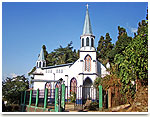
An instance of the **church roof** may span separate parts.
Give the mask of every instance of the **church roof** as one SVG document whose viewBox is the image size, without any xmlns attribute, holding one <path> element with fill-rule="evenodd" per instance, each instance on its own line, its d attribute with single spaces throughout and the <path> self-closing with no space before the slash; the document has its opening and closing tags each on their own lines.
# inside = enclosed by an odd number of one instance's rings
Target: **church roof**
<svg viewBox="0 0 150 117">
<path fill-rule="evenodd" d="M 63 64 L 51 66 L 43 67 L 43 69 L 49 69 L 59 67 L 70 66 L 74 64 L 72 63 L 66 63 L 68 64 Z"/>
<path fill-rule="evenodd" d="M 92 35 L 92 30 L 90 20 L 88 9 L 88 4 L 87 7 L 85 19 L 83 31 L 83 35 L 90 35 L 88 34 Z"/>
<path fill-rule="evenodd" d="M 38 58 L 38 61 L 44 61 L 45 60 L 43 48 L 42 47 L 40 54 Z"/>
</svg>

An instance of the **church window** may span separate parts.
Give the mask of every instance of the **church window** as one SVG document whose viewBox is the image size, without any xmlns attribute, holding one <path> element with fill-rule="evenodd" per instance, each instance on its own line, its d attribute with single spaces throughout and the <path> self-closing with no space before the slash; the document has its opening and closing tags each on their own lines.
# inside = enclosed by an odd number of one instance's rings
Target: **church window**
<svg viewBox="0 0 150 117">
<path fill-rule="evenodd" d="M 38 61 L 37 63 L 37 69 L 38 67 Z"/>
<path fill-rule="evenodd" d="M 86 56 L 85 61 L 85 71 L 86 71 L 90 72 L 91 70 L 91 57 L 90 56 Z"/>
<path fill-rule="evenodd" d="M 58 73 L 58 69 L 57 68 L 56 73 Z"/>
<path fill-rule="evenodd" d="M 61 69 L 61 73 L 63 73 L 63 69 Z"/>
<path fill-rule="evenodd" d="M 39 62 L 39 68 L 41 68 L 41 62 Z"/>
<path fill-rule="evenodd" d="M 45 67 L 45 63 L 43 61 L 43 67 Z"/>
<path fill-rule="evenodd" d="M 82 47 L 84 47 L 84 38 L 82 38 Z"/>
<path fill-rule="evenodd" d="M 87 37 L 86 40 L 86 46 L 89 46 L 89 37 Z"/>
<path fill-rule="evenodd" d="M 95 39 L 91 38 L 91 46 L 94 47 L 94 40 Z"/>
<path fill-rule="evenodd" d="M 77 91 L 77 80 L 74 78 L 72 78 L 70 84 L 71 88 L 70 86 L 70 91 L 71 93 L 75 93 L 76 95 Z"/>
</svg>

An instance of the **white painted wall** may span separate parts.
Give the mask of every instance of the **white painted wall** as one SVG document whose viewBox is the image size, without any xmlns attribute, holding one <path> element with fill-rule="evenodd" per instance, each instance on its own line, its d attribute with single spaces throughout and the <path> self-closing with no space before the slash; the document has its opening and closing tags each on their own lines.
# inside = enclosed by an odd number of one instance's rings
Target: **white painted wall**
<svg viewBox="0 0 150 117">
<path fill-rule="evenodd" d="M 35 74 L 34 79 L 51 80 L 59 80 L 61 78 L 65 81 L 65 85 L 68 86 L 70 86 L 70 82 L 72 78 L 76 78 L 77 82 L 77 86 L 83 85 L 83 81 L 88 77 L 92 80 L 93 84 L 97 76 L 96 73 L 99 75 L 101 75 L 103 77 L 107 74 L 108 74 L 105 67 L 98 61 L 96 59 L 96 52 L 90 51 L 85 52 L 81 51 L 80 53 L 80 57 L 73 65 L 63 66 L 55 67 L 55 66 L 47 68 L 41 69 L 42 68 L 37 68 L 36 71 L 38 73 L 43 73 L 43 75 L 36 75 Z M 87 55 L 90 55 L 92 59 L 91 62 L 91 72 L 85 71 L 85 60 L 84 60 Z M 45 87 L 46 82 L 35 82 L 34 85 L 34 89 L 40 88 L 38 89 L 44 89 Z M 87 74 L 88 72 L 88 75 L 82 75 L 81 73 Z M 94 73 L 96 75 L 91 75 Z"/>
</svg>

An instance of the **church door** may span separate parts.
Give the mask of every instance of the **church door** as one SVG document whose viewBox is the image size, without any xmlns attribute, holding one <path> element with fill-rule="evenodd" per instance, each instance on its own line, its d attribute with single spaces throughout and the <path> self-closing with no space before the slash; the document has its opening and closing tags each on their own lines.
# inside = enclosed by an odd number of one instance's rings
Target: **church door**
<svg viewBox="0 0 150 117">
<path fill-rule="evenodd" d="M 82 92 L 83 96 L 83 100 L 87 101 L 85 100 L 90 99 L 91 99 L 90 94 L 91 92 L 90 91 L 92 84 L 92 82 L 90 78 L 86 78 L 83 84 L 83 94 Z"/>
</svg>

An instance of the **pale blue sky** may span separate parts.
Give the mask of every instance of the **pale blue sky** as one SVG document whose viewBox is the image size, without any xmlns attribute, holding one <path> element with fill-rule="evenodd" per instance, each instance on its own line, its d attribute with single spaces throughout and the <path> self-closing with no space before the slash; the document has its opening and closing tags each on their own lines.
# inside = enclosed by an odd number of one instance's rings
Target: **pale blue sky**
<svg viewBox="0 0 150 117">
<path fill-rule="evenodd" d="M 13 2 L 15 3 L 2 3 L 2 65 L 2 73 L 3 77 L 10 76 L 17 74 L 18 75 L 27 74 L 35 65 L 37 59 L 41 49 L 42 45 L 45 44 L 49 53 L 60 46 L 59 45 L 65 46 L 71 41 L 73 42 L 73 46 L 76 50 L 80 49 L 80 36 L 82 33 L 85 15 L 86 9 L 86 4 L 88 3 L 82 2 L 78 3 L 41 3 L 43 2 L 35 3 L 19 3 Z M 108 31 L 113 41 L 114 44 L 117 40 L 118 32 L 117 26 L 123 26 L 127 31 L 130 36 L 133 36 L 133 32 L 137 29 L 139 20 L 145 19 L 148 5 L 148 3 L 125 3 L 99 2 L 95 3 L 91 2 L 89 3 L 89 11 L 92 28 L 93 34 L 96 36 L 95 41 L 95 45 L 97 48 L 98 39 L 99 41 L 100 36 L 104 36 Z"/>
</svg>

